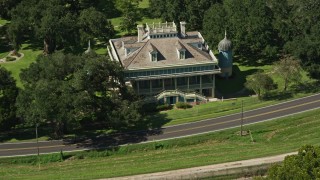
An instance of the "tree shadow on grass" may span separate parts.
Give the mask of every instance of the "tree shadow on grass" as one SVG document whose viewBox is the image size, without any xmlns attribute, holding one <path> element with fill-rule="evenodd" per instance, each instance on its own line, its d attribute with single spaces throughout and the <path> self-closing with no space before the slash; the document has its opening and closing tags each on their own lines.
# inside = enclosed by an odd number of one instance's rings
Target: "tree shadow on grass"
<svg viewBox="0 0 320 180">
<path fill-rule="evenodd" d="M 277 100 L 279 101 L 288 99 L 293 97 L 293 93 L 289 91 L 283 91 L 279 92 L 277 91 L 273 91 L 275 92 L 271 92 L 267 93 L 264 97 L 263 95 L 263 100 Z"/>
<path fill-rule="evenodd" d="M 311 93 L 315 93 L 319 92 L 320 88 L 320 82 L 318 81 L 314 81 L 316 82 L 310 82 L 302 83 L 290 86 L 290 89 L 286 91 L 280 91 L 282 92 L 276 91 L 270 92 L 266 94 L 263 98 L 265 100 L 284 100 L 292 98 L 294 94 L 302 93 L 305 94 Z"/>
<path fill-rule="evenodd" d="M 6 142 L 11 140 L 24 141 L 32 139 L 36 139 L 36 133 L 35 131 L 36 129 L 32 127 L 28 127 L 30 128 L 25 128 L 15 129 L 8 131 L 4 131 L 0 133 L 0 142 Z M 48 131 L 46 128 L 42 127 L 38 127 L 38 137 L 40 138 L 46 136 L 47 133 L 48 135 Z"/>
<path fill-rule="evenodd" d="M 78 147 L 90 149 L 104 149 L 113 148 L 122 145 L 127 144 L 138 143 L 153 139 L 155 137 L 162 134 L 163 130 L 162 126 L 172 120 L 168 119 L 166 114 L 156 113 L 147 116 L 144 121 L 144 124 L 138 124 L 139 130 L 130 130 L 107 134 L 100 131 L 91 131 L 90 135 L 88 133 L 84 136 L 79 135 L 75 138 L 68 138 L 64 139 L 64 144 L 72 144 L 77 143 Z"/>
<path fill-rule="evenodd" d="M 27 44 L 21 49 L 26 50 L 30 50 L 35 51 L 42 50 L 43 46 L 43 44 L 39 41 L 35 39 L 31 39 L 29 40 L 30 39 L 26 40 L 22 43 L 25 44 Z"/>
<path fill-rule="evenodd" d="M 248 53 L 244 56 L 236 56 L 237 61 L 240 65 L 247 66 L 252 66 L 256 67 L 268 65 L 270 65 L 278 58 L 272 59 L 269 58 L 269 59 L 262 55 L 254 53 Z"/>
<path fill-rule="evenodd" d="M 259 70 L 260 69 L 252 69 L 244 71 L 241 71 L 237 65 L 233 65 L 233 73 L 231 77 L 227 78 L 221 78 L 220 76 L 216 76 L 217 78 L 216 82 L 217 92 L 217 98 L 223 98 L 221 97 L 228 98 L 234 98 L 239 97 L 244 95 L 248 95 L 250 93 L 247 91 L 243 91 L 244 89 L 244 84 L 246 81 L 246 77 L 253 74 Z"/>
<path fill-rule="evenodd" d="M 313 81 L 315 82 L 310 82 L 302 83 L 294 85 L 293 85 L 290 87 L 294 93 L 314 93 L 319 92 L 320 88 L 320 81 Z"/>
</svg>

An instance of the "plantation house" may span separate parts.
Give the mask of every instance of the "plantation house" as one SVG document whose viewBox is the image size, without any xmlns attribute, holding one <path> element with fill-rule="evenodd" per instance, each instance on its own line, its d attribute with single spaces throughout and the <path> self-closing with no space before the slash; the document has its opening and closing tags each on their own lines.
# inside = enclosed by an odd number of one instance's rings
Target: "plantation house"
<svg viewBox="0 0 320 180">
<path fill-rule="evenodd" d="M 168 103 L 173 104 L 179 101 L 188 102 L 192 102 L 207 101 L 208 97 L 215 97 L 215 75 L 220 73 L 220 69 L 218 65 L 218 61 L 206 43 L 200 32 L 195 31 L 191 32 L 186 32 L 186 22 L 180 22 L 180 34 L 174 22 L 167 23 L 146 24 L 146 26 L 138 25 L 138 36 L 132 37 L 124 37 L 110 40 L 109 54 L 112 60 L 120 63 L 125 68 L 125 78 L 128 85 L 132 86 L 139 95 L 146 97 L 152 97 L 157 99 L 161 103 Z"/>
</svg>

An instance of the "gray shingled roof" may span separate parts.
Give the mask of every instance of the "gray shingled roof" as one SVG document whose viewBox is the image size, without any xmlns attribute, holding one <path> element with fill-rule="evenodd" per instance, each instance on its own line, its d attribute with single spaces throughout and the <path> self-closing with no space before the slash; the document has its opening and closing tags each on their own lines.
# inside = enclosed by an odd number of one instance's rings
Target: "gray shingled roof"
<svg viewBox="0 0 320 180">
<path fill-rule="evenodd" d="M 216 62 L 209 54 L 206 50 L 200 49 L 193 46 L 189 43 L 194 43 L 201 42 L 201 38 L 193 36 L 186 38 L 173 37 L 167 38 L 148 39 L 143 42 L 139 42 L 133 43 L 136 45 L 128 45 L 125 43 L 132 44 L 134 37 L 127 37 L 111 40 L 119 57 L 121 62 L 125 69 L 155 68 L 165 67 L 170 66 L 179 66 L 195 64 L 209 63 Z M 126 57 L 125 54 L 125 50 L 122 46 L 122 42 L 124 43 L 124 47 L 132 46 L 139 48 Z M 151 62 L 149 54 L 151 50 L 156 50 L 158 53 L 158 62 Z M 179 59 L 177 50 L 179 47 L 186 50 L 186 55 L 185 59 Z M 196 36 L 196 33 L 191 34 Z"/>
</svg>

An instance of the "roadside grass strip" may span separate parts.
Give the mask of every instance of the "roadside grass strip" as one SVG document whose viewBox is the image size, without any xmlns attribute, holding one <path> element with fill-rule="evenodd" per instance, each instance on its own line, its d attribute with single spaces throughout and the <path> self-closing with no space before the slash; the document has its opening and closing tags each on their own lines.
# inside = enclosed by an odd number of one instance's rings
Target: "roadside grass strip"
<svg viewBox="0 0 320 180">
<path fill-rule="evenodd" d="M 50 155 L 41 155 L 42 162 L 39 171 L 37 161 L 37 156 L 26 157 L 4 158 L 0 159 L 0 176 L 3 179 L 87 179 L 123 176 L 163 171 L 235 161 L 268 156 L 297 151 L 303 145 L 307 144 L 316 145 L 320 145 L 320 109 L 315 110 L 270 121 L 244 126 L 244 130 L 251 130 L 254 142 L 252 142 L 250 136 L 239 137 L 239 128 L 235 128 L 197 136 L 142 144 L 136 144 L 118 147 L 114 149 L 89 151 L 85 152 L 63 153 L 64 160 L 59 159 L 60 154 Z"/>
</svg>

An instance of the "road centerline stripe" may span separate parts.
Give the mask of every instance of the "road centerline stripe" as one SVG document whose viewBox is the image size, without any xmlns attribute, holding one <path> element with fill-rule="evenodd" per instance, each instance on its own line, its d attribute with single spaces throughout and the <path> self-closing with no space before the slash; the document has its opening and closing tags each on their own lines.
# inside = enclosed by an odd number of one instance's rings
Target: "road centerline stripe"
<svg viewBox="0 0 320 180">
<path fill-rule="evenodd" d="M 296 105 L 276 110 L 263 113 L 246 117 L 243 118 L 243 120 L 261 116 L 278 112 L 283 111 L 290 109 L 291 109 L 302 106 L 319 102 L 320 100 L 315 100 L 317 101 L 313 101 Z M 241 118 L 237 118 L 237 119 L 221 122 L 207 125 L 200 126 L 184 129 L 173 131 L 166 132 L 165 134 L 171 134 L 173 133 L 187 131 L 197 129 L 208 127 L 214 126 L 222 124 L 225 124 L 241 120 Z"/>
</svg>

